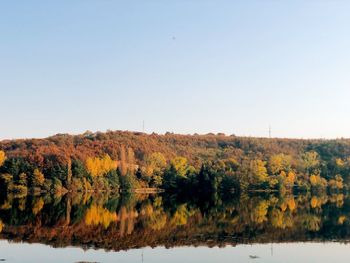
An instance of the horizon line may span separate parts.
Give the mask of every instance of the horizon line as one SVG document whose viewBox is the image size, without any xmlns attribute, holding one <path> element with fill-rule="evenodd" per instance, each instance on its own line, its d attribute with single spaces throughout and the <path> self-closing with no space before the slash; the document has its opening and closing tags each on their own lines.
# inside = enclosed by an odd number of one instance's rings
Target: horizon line
<svg viewBox="0 0 350 263">
<path fill-rule="evenodd" d="M 201 133 L 197 132 L 191 133 L 178 133 L 170 131 L 163 132 L 156 132 L 154 131 L 150 132 L 134 130 L 117 130 L 108 129 L 104 131 L 98 131 L 100 130 L 95 131 L 87 130 L 83 132 L 76 132 L 78 133 L 70 132 L 60 132 L 50 135 L 46 136 L 42 136 L 11 138 L 0 138 L 0 142 L 9 141 L 24 140 L 47 139 L 56 136 L 68 135 L 69 136 L 76 136 L 83 135 L 87 133 L 95 135 L 100 133 L 119 132 L 124 132 L 144 134 L 149 136 L 154 135 L 165 136 L 169 134 L 173 135 L 188 136 L 220 136 L 242 138 L 250 138 L 265 139 L 269 139 L 274 140 L 272 139 L 306 140 L 323 140 L 327 141 L 336 140 L 349 140 L 350 137 L 327 137 L 329 138 L 323 137 L 283 137 L 275 136 L 269 137 L 271 136 L 238 135 L 233 133 L 232 134 L 228 134 L 224 132 L 213 132 Z"/>
</svg>

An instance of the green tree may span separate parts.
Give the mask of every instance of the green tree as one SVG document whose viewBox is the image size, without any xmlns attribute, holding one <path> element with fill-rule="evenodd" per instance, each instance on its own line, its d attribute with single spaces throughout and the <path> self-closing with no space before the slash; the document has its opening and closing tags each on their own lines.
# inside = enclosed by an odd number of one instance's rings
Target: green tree
<svg viewBox="0 0 350 263">
<path fill-rule="evenodd" d="M 167 190 L 173 191 L 177 189 L 178 181 L 178 176 L 179 178 L 177 171 L 173 165 L 169 165 L 171 166 L 167 169 L 166 170 L 164 174 L 163 184 L 163 188 Z"/>
<path fill-rule="evenodd" d="M 117 172 L 118 171 L 114 169 L 114 170 L 109 171 L 106 176 L 108 183 L 109 187 L 115 190 L 118 190 L 120 187 L 120 183 L 119 176 Z"/>
<path fill-rule="evenodd" d="M 82 161 L 76 159 L 72 161 L 72 175 L 73 177 L 82 178 L 88 178 L 89 176 L 88 172 L 85 167 Z"/>
</svg>

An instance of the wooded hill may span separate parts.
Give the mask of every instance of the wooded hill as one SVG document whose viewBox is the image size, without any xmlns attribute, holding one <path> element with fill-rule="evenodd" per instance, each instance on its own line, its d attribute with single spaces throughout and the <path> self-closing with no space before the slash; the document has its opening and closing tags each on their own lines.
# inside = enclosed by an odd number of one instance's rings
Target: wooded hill
<svg viewBox="0 0 350 263">
<path fill-rule="evenodd" d="M 113 186 L 119 188 L 123 184 L 130 186 L 131 182 L 120 182 L 120 176 L 134 177 L 133 183 L 137 182 L 139 187 L 152 187 L 175 188 L 182 184 L 199 184 L 198 180 L 203 179 L 202 187 L 217 188 L 225 181 L 233 187 L 248 187 L 277 189 L 297 186 L 323 188 L 328 187 L 341 189 L 350 182 L 350 139 L 324 140 L 278 139 L 227 136 L 223 134 L 191 135 L 182 135 L 170 133 L 163 135 L 123 131 L 109 131 L 105 133 L 99 132 L 95 133 L 87 132 L 81 135 L 58 134 L 44 139 L 5 140 L 0 142 L 0 150 L 3 154 L 3 161 L 0 154 L 0 175 L 2 175 L 2 185 L 13 186 L 12 181 L 17 185 L 32 185 L 42 187 L 44 183 L 41 177 L 48 179 L 51 185 L 56 182 L 66 188 L 72 187 L 72 180 L 79 179 L 80 182 L 75 181 L 75 188 L 88 187 L 87 183 L 91 185 L 95 184 L 96 188 L 105 188 L 119 177 L 118 182 Z M 108 178 L 107 182 L 103 182 L 103 177 Z M 114 169 L 116 174 L 110 174 Z"/>
</svg>

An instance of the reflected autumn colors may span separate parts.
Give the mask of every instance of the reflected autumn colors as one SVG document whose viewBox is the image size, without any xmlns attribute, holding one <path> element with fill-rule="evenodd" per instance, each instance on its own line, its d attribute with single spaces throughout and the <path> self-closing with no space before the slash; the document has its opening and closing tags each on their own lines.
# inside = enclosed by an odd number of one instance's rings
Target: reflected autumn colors
<svg viewBox="0 0 350 263">
<path fill-rule="evenodd" d="M 76 246 L 84 248 L 100 248 L 117 251 L 149 246 L 153 247 L 160 246 L 171 247 L 189 245 L 219 246 L 254 243 L 309 241 L 328 241 L 332 240 L 345 241 L 350 237 L 350 198 L 343 194 L 313 194 L 309 192 L 304 194 L 295 195 L 289 194 L 283 196 L 275 194 L 253 195 L 245 194 L 224 199 L 209 198 L 209 200 L 187 199 L 166 195 L 145 195 L 131 194 L 119 196 L 109 196 L 105 194 L 94 194 L 84 193 L 60 196 L 30 196 L 24 197 L 8 195 L 2 198 L 0 206 L 0 226 L 1 238 L 15 241 L 36 242 L 47 244 L 57 247 Z"/>
</svg>

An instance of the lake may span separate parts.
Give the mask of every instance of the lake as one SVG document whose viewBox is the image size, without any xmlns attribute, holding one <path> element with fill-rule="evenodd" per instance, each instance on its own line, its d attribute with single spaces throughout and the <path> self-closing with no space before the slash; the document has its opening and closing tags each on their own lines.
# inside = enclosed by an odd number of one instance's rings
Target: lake
<svg viewBox="0 0 350 263">
<path fill-rule="evenodd" d="M 328 262 L 347 262 L 350 255 L 350 248 L 347 243 L 350 235 L 350 199 L 344 194 L 329 194 L 305 193 L 296 195 L 288 194 L 282 196 L 278 194 L 243 194 L 222 199 L 213 196 L 205 200 L 184 198 L 165 194 L 151 195 L 130 194 L 119 196 L 104 194 L 79 193 L 60 196 L 2 196 L 0 204 L 0 259 L 10 262 L 179 262 Z"/>
</svg>

